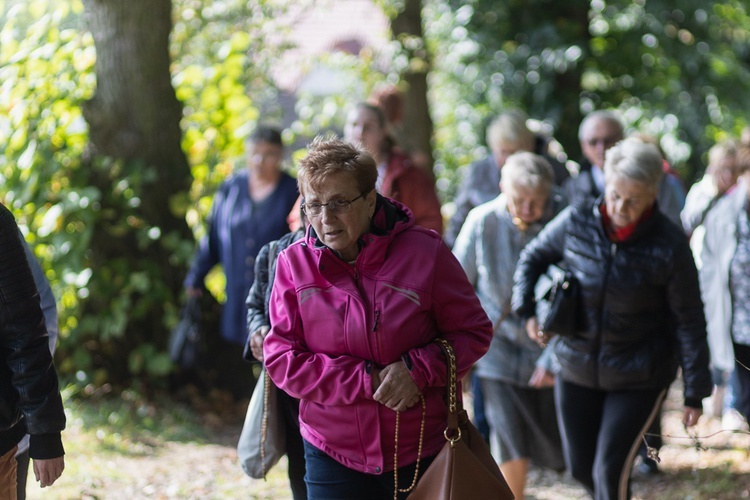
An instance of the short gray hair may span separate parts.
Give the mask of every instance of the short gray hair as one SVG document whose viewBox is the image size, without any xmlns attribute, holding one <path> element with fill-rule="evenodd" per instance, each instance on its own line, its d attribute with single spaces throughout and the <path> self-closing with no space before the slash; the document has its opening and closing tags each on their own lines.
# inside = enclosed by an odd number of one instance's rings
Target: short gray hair
<svg viewBox="0 0 750 500">
<path fill-rule="evenodd" d="M 617 175 L 646 184 L 654 189 L 658 188 L 664 174 L 663 169 L 663 159 L 657 147 L 651 143 L 647 143 L 635 137 L 630 137 L 619 142 L 607 151 L 605 156 L 604 171 L 606 180 Z"/>
<path fill-rule="evenodd" d="M 608 110 L 596 110 L 586 115 L 579 127 L 579 134 L 578 132 L 579 141 L 583 141 L 585 134 L 594 122 L 601 121 L 609 122 L 616 125 L 619 129 L 621 139 L 624 135 L 624 127 L 620 118 L 614 111 Z"/>
<path fill-rule="evenodd" d="M 535 138 L 534 134 L 529 130 L 526 124 L 527 116 L 523 111 L 516 109 L 510 109 L 502 113 L 495 118 L 487 129 L 486 140 L 491 149 L 495 149 L 503 143 L 515 145 L 519 150 L 530 151 L 534 151 Z"/>
<path fill-rule="evenodd" d="M 720 160 L 735 158 L 737 154 L 737 148 L 738 146 L 736 141 L 732 139 L 728 139 L 717 143 L 711 147 L 708 154 L 709 156 L 709 167 L 715 166 L 722 161 Z"/>
<path fill-rule="evenodd" d="M 536 190 L 542 190 L 549 192 L 554 182 L 554 172 L 549 162 L 542 156 L 532 153 L 523 151 L 512 154 L 507 159 L 501 171 L 501 180 L 506 190 L 513 186 L 520 186 Z"/>
</svg>

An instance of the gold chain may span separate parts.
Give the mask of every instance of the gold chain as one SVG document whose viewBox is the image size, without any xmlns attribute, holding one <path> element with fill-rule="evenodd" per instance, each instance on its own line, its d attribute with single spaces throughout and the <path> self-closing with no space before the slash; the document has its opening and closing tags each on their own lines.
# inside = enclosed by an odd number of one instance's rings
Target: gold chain
<svg viewBox="0 0 750 500">
<path fill-rule="evenodd" d="M 262 473 L 264 479 L 267 473 L 266 469 L 265 448 L 265 443 L 267 438 L 268 422 L 268 407 L 270 395 L 270 389 L 271 387 L 270 378 L 267 373 L 264 373 L 264 397 L 262 417 L 261 428 L 261 444 L 260 449 Z"/>
<path fill-rule="evenodd" d="M 395 431 L 394 456 L 394 500 L 397 500 L 399 491 L 404 493 L 412 491 L 416 486 L 419 474 L 419 468 L 422 451 L 426 412 L 426 405 L 424 396 L 420 393 L 420 397 L 422 408 L 422 416 L 420 430 L 417 458 L 414 475 L 411 485 L 404 489 L 399 489 L 398 484 L 398 451 L 400 412 L 396 412 Z"/>
</svg>

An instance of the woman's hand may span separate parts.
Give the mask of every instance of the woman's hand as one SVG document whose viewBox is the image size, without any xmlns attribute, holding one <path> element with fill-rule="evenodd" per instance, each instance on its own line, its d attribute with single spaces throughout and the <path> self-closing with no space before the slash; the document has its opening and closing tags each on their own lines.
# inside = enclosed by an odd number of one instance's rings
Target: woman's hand
<svg viewBox="0 0 750 500">
<path fill-rule="evenodd" d="M 384 367 L 375 376 L 380 380 L 372 399 L 395 411 L 403 411 L 415 405 L 419 400 L 420 391 L 412 379 L 406 366 L 403 361 L 400 360 Z"/>
<path fill-rule="evenodd" d="M 553 373 L 541 367 L 537 366 L 534 371 L 529 381 L 529 386 L 536 388 L 545 388 L 554 386 L 555 378 Z"/>
<path fill-rule="evenodd" d="M 265 336 L 269 333 L 270 327 L 266 325 L 264 325 L 255 330 L 252 334 L 250 338 L 250 343 L 251 351 L 256 360 L 263 362 L 263 344 Z"/>
<path fill-rule="evenodd" d="M 527 334 L 531 340 L 537 343 L 540 347 L 545 348 L 551 337 L 550 337 L 540 330 L 536 316 L 531 316 L 526 322 L 526 328 Z"/>
<path fill-rule="evenodd" d="M 685 406 L 683 411 L 683 415 L 682 422 L 685 427 L 691 427 L 697 424 L 698 421 L 703 412 L 702 409 L 689 407 Z"/>
</svg>

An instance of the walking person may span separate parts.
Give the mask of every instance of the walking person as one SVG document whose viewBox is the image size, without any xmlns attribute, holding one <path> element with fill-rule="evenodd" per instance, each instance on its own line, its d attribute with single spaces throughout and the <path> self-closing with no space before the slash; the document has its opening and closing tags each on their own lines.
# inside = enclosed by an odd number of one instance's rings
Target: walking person
<svg viewBox="0 0 750 500">
<path fill-rule="evenodd" d="M 436 340 L 438 336 L 453 344 L 459 379 L 488 350 L 492 327 L 459 263 L 436 232 L 418 226 L 407 206 L 376 193 L 377 167 L 370 153 L 346 141 L 316 139 L 299 165 L 298 180 L 304 202 L 302 207 L 311 224 L 304 238 L 280 253 L 270 300 L 271 330 L 263 344 L 267 372 L 276 385 L 300 401 L 300 426 L 305 448 L 307 494 L 309 499 L 380 499 L 405 498 L 409 486 L 415 483 L 445 443 L 444 433 L 448 410 L 444 400 L 447 366 Z"/>
<path fill-rule="evenodd" d="M 268 242 L 279 238 L 288 232 L 287 217 L 298 196 L 295 179 L 282 171 L 283 147 L 280 131 L 260 126 L 246 142 L 246 166 L 228 178 L 215 194 L 208 222 L 207 234 L 200 242 L 193 262 L 184 282 L 188 296 L 199 296 L 203 293 L 205 277 L 215 265 L 220 264 L 226 277 L 226 300 L 221 314 L 220 337 L 209 340 L 209 359 L 216 360 L 210 367 L 218 371 L 216 385 L 232 392 L 235 398 L 249 397 L 252 386 L 250 367 L 242 360 L 243 350 L 247 340 L 245 301 L 254 279 L 254 260 L 260 248 Z"/>
<path fill-rule="evenodd" d="M 510 311 L 513 277 L 521 250 L 565 205 L 561 191 L 554 186 L 554 173 L 548 162 L 541 156 L 524 151 L 508 156 L 503 168 L 502 192 L 497 198 L 470 211 L 452 250 L 464 269 L 493 325 L 494 333 L 489 351 L 478 361 L 475 372 L 481 385 L 490 426 L 492 450 L 516 499 L 523 499 L 529 464 L 560 471 L 565 468 L 556 416 L 553 392 L 554 376 L 549 369 L 549 354 L 527 336 L 523 322 Z"/>
<path fill-rule="evenodd" d="M 628 498 L 630 469 L 644 433 L 658 413 L 659 406 L 680 366 L 684 383 L 683 425 L 693 427 L 702 413 L 702 400 L 711 393 L 706 327 L 696 269 L 685 234 L 658 209 L 657 194 L 663 173 L 661 156 L 655 146 L 630 137 L 607 150 L 604 166 L 605 192 L 600 198 L 567 208 L 525 247 L 517 267 L 513 297 L 513 310 L 526 322 L 527 335 L 543 344 L 549 342 L 547 334 L 539 329 L 535 314 L 534 284 L 549 265 L 561 262 L 580 282 L 580 324 L 575 334 L 558 338 L 553 347 L 560 365 L 555 389 L 567 468 L 596 500 Z"/>
</svg>

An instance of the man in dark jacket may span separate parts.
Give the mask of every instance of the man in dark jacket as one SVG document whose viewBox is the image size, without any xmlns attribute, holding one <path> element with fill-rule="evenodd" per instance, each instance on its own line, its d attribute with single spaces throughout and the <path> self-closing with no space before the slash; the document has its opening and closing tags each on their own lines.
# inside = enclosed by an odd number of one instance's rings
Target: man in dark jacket
<svg viewBox="0 0 750 500">
<path fill-rule="evenodd" d="M 65 426 L 65 417 L 56 374 L 49 349 L 47 332 L 38 294 L 14 217 L 4 206 L 0 205 L 0 258 L 4 264 L 0 268 L 0 353 L 2 357 L 0 383 L 0 498 L 16 499 L 16 445 L 26 433 L 31 435 L 29 453 L 34 462 L 33 467 L 36 478 L 42 487 L 51 486 L 64 470 L 64 452 L 60 434 Z"/>
</svg>

